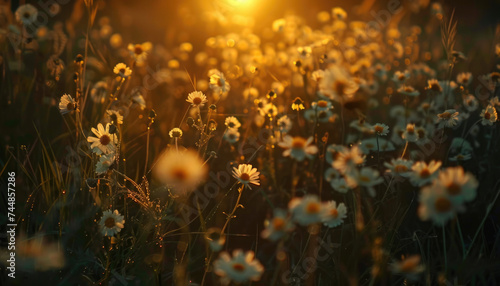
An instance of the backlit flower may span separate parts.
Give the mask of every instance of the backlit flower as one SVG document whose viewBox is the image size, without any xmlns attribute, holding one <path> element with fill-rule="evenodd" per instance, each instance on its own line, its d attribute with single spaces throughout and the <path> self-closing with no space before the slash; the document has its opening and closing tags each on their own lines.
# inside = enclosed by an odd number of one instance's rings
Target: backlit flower
<svg viewBox="0 0 500 286">
<path fill-rule="evenodd" d="M 195 91 L 188 94 L 188 99 L 187 97 L 186 101 L 192 104 L 190 105 L 193 107 L 203 107 L 205 103 L 209 102 L 208 101 L 205 95 L 200 91 Z"/>
<path fill-rule="evenodd" d="M 154 176 L 162 183 L 168 187 L 173 189 L 176 195 L 186 195 L 195 189 L 198 185 L 204 181 L 207 173 L 207 167 L 196 151 L 187 149 L 182 151 L 177 151 L 174 149 L 167 149 L 158 158 L 153 171 Z"/>
<path fill-rule="evenodd" d="M 435 184 L 425 187 L 421 189 L 419 198 L 420 204 L 418 210 L 418 214 L 421 220 L 432 220 L 435 225 L 441 226 L 447 223 L 451 219 L 455 216 L 456 212 L 461 210 L 461 208 L 457 208 L 452 202 L 450 197 L 447 193 L 445 189 Z"/>
<path fill-rule="evenodd" d="M 130 76 L 132 72 L 132 70 L 123 63 L 119 63 L 114 67 L 113 72 L 123 78 L 126 78 Z"/>
<path fill-rule="evenodd" d="M 76 110 L 77 106 L 76 102 L 69 94 L 65 94 L 60 98 L 59 109 L 61 114 L 66 114 Z"/>
<path fill-rule="evenodd" d="M 115 151 L 116 145 L 118 140 L 116 134 L 110 134 L 110 123 L 106 124 L 106 129 L 100 122 L 97 129 L 93 128 L 91 130 L 96 137 L 90 136 L 87 137 L 87 141 L 91 144 L 91 149 L 98 154 L 108 154 Z"/>
<path fill-rule="evenodd" d="M 222 252 L 219 257 L 214 263 L 214 272 L 219 276 L 221 276 L 221 283 L 226 285 L 233 281 L 237 283 L 242 283 L 250 281 L 259 281 L 264 269 L 264 268 L 259 261 L 254 258 L 254 251 L 248 251 L 245 253 L 241 250 L 234 250 L 232 257 L 226 252 Z"/>
<path fill-rule="evenodd" d="M 363 163 L 365 158 L 360 149 L 356 144 L 349 149 L 345 149 L 339 152 L 335 160 L 332 165 L 332 166 L 338 170 L 343 174 L 349 173 L 353 171 L 356 166 Z"/>
<path fill-rule="evenodd" d="M 243 185 L 251 189 L 250 185 L 248 184 L 260 185 L 259 181 L 259 177 L 260 173 L 258 171 L 257 173 L 257 168 L 253 168 L 251 164 L 239 164 L 238 168 L 234 167 L 233 168 L 232 175 Z"/>
<path fill-rule="evenodd" d="M 338 226 L 342 224 L 344 219 L 347 217 L 347 209 L 344 203 L 340 203 L 339 205 L 334 201 L 333 200 L 325 203 L 323 205 L 324 210 L 321 218 L 321 222 L 326 226 L 330 228 L 332 228 Z"/>
<path fill-rule="evenodd" d="M 398 159 L 400 158 L 397 159 L 393 159 L 392 158 L 391 163 L 386 162 L 385 161 L 384 166 L 388 168 L 388 172 L 392 174 L 401 176 L 405 177 L 409 177 L 413 163 L 414 162 L 403 159 Z"/>
<path fill-rule="evenodd" d="M 229 91 L 230 90 L 230 86 L 225 77 L 223 73 L 216 69 L 213 69 L 208 72 L 209 80 L 209 85 L 212 90 L 217 94 L 221 93 L 225 93 Z"/>
<path fill-rule="evenodd" d="M 26 4 L 24 5 L 20 5 L 16 11 L 15 14 L 16 20 L 26 26 L 28 26 L 35 22 L 37 20 L 38 10 L 37 8 L 30 4 Z"/>
<path fill-rule="evenodd" d="M 169 136 L 172 138 L 181 138 L 183 134 L 182 130 L 180 128 L 174 127 L 176 128 L 172 128 L 169 132 Z"/>
<path fill-rule="evenodd" d="M 403 275 L 407 279 L 411 281 L 417 281 L 421 273 L 425 270 L 425 266 L 421 264 L 421 259 L 420 255 L 414 255 L 404 258 L 400 261 L 396 261 L 390 264 L 390 269 L 394 274 L 398 274 Z"/>
<path fill-rule="evenodd" d="M 291 213 L 294 221 L 299 224 L 305 226 L 316 223 L 320 222 L 325 210 L 322 204 L 316 195 L 307 195 L 301 198 L 294 198 L 290 201 L 288 206 Z"/>
<path fill-rule="evenodd" d="M 483 109 L 480 115 L 482 117 L 481 124 L 484 125 L 488 125 L 490 126 L 497 121 L 498 117 L 497 111 L 496 110 L 492 105 L 488 105 L 485 109 Z"/>
<path fill-rule="evenodd" d="M 309 137 L 307 140 L 304 138 L 298 136 L 294 137 L 286 135 L 282 142 L 278 143 L 279 146 L 286 149 L 283 153 L 283 156 L 287 157 L 288 156 L 297 160 L 297 161 L 301 161 L 307 158 L 311 159 L 318 152 L 318 148 L 311 144 L 313 140 L 313 137 Z"/>
<path fill-rule="evenodd" d="M 386 124 L 378 123 L 372 126 L 373 130 L 376 134 L 380 136 L 384 136 L 388 134 L 389 130 L 389 128 Z"/>
<path fill-rule="evenodd" d="M 236 117 L 232 116 L 230 116 L 225 119 L 225 124 L 228 129 L 238 129 L 241 125 L 241 124 Z"/>
<path fill-rule="evenodd" d="M 438 119 L 439 126 L 442 127 L 452 127 L 456 125 L 457 125 L 459 119 L 458 116 L 459 113 L 454 109 L 449 109 L 444 112 L 440 114 L 437 115 Z"/>
<path fill-rule="evenodd" d="M 441 162 L 432 160 L 428 164 L 422 161 L 415 163 L 412 167 L 412 172 L 410 175 L 410 181 L 413 185 L 418 186 L 422 186 L 426 184 L 431 182 L 437 175 L 437 171 L 441 165 Z"/>
<path fill-rule="evenodd" d="M 115 154 L 113 153 L 112 153 L 105 155 L 101 155 L 97 164 L 96 165 L 96 173 L 98 174 L 102 174 L 108 171 L 109 167 L 115 162 L 116 158 Z"/>
<path fill-rule="evenodd" d="M 150 42 L 146 42 L 142 44 L 130 44 L 128 45 L 128 49 L 130 53 L 136 61 L 136 62 L 141 63 L 145 60 L 152 49 L 152 45 Z"/>
<path fill-rule="evenodd" d="M 286 233 L 291 231 L 294 227 L 288 216 L 288 211 L 281 209 L 275 209 L 274 211 L 273 218 L 267 221 L 266 222 L 266 228 L 262 231 L 261 236 L 266 239 L 268 239 L 272 241 L 276 241 L 284 236 Z"/>
<path fill-rule="evenodd" d="M 124 225 L 125 221 L 123 216 L 116 210 L 113 212 L 110 210 L 105 210 L 99 224 L 101 228 L 101 233 L 106 236 L 113 236 L 119 232 L 120 232 L 123 227 L 124 229 Z"/>
</svg>

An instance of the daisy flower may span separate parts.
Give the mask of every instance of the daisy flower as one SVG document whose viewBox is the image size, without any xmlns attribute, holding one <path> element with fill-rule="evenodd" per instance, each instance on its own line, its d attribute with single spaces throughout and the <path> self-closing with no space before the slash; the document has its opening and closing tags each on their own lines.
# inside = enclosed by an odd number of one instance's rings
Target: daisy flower
<svg viewBox="0 0 500 286">
<path fill-rule="evenodd" d="M 410 281 L 417 281 L 421 273 L 425 270 L 425 266 L 420 263 L 421 259 L 420 255 L 413 255 L 408 257 L 404 258 L 400 261 L 396 261 L 390 264 L 389 269 L 395 274 L 399 274 L 404 276 Z"/>
<path fill-rule="evenodd" d="M 257 173 L 257 168 L 252 168 L 254 167 L 250 164 L 239 164 L 238 168 L 234 167 L 232 172 L 233 176 L 234 177 L 243 185 L 251 189 L 250 185 L 248 184 L 260 185 L 259 181 L 259 177 L 260 173 L 258 171 Z"/>
<path fill-rule="evenodd" d="M 302 99 L 300 97 L 296 97 L 293 102 L 292 105 L 292 110 L 298 111 L 301 110 L 305 109 L 304 105 L 302 104 L 304 103 Z"/>
<path fill-rule="evenodd" d="M 316 102 L 313 102 L 311 105 L 312 109 L 314 109 L 318 111 L 327 111 L 333 108 L 332 103 L 328 101 L 324 100 L 320 100 Z"/>
<path fill-rule="evenodd" d="M 344 150 L 339 152 L 335 160 L 332 165 L 335 169 L 339 170 L 341 174 L 351 173 L 357 165 L 363 164 L 365 156 L 361 152 L 360 148 L 356 144 L 349 149 Z"/>
<path fill-rule="evenodd" d="M 332 228 L 338 226 L 342 224 L 344 219 L 347 217 L 347 209 L 344 203 L 339 203 L 338 207 L 336 202 L 332 200 L 327 202 L 323 204 L 324 211 L 321 218 L 321 222 L 326 226 L 330 228 Z"/>
<path fill-rule="evenodd" d="M 286 233 L 291 231 L 294 227 L 292 222 L 289 220 L 287 211 L 282 209 L 275 209 L 272 220 L 266 220 L 266 227 L 261 233 L 262 238 L 271 240 L 272 241 L 276 241 L 283 237 Z"/>
<path fill-rule="evenodd" d="M 465 86 L 469 85 L 472 81 L 472 74 L 469 72 L 464 72 L 466 73 L 461 73 L 457 75 L 457 83 L 463 86 Z"/>
<path fill-rule="evenodd" d="M 458 116 L 459 112 L 458 112 L 454 109 L 449 109 L 444 112 L 440 114 L 437 115 L 438 119 L 439 126 L 442 127 L 452 127 L 457 125 L 459 119 Z"/>
<path fill-rule="evenodd" d="M 464 107 L 465 107 L 467 111 L 471 112 L 475 111 L 478 107 L 479 105 L 478 101 L 473 95 L 469 94 L 470 95 L 465 96 L 463 100 Z"/>
<path fill-rule="evenodd" d="M 456 155 L 449 158 L 450 161 L 455 162 L 466 161 L 471 159 L 472 157 L 473 156 L 469 153 L 465 154 L 460 153 Z"/>
<path fill-rule="evenodd" d="M 195 91 L 188 94 L 188 99 L 187 97 L 186 101 L 192 104 L 190 105 L 193 107 L 203 107 L 205 103 L 209 102 L 208 101 L 206 97 L 202 92 L 198 91 Z"/>
<path fill-rule="evenodd" d="M 169 136 L 172 138 L 181 138 L 183 134 L 182 130 L 179 128 L 176 127 L 172 129 L 169 132 Z"/>
<path fill-rule="evenodd" d="M 248 251 L 244 254 L 243 251 L 238 249 L 234 251 L 232 257 L 226 252 L 222 252 L 217 260 L 213 264 L 215 273 L 219 276 L 221 276 L 221 284 L 226 285 L 233 281 L 237 283 L 242 283 L 250 281 L 259 281 L 264 269 L 264 268 L 258 260 L 254 259 L 254 251 Z"/>
<path fill-rule="evenodd" d="M 346 19 L 347 18 L 347 14 L 345 10 L 339 7 L 336 7 L 332 9 L 332 17 L 334 20 L 338 20 L 342 21 Z"/>
<path fill-rule="evenodd" d="M 480 115 L 482 117 L 481 124 L 484 125 L 489 125 L 489 126 L 493 125 L 493 123 L 497 121 L 498 117 L 496 109 L 491 105 L 489 105 L 484 109 L 483 109 Z"/>
<path fill-rule="evenodd" d="M 415 132 L 415 124 L 407 124 L 406 129 L 403 133 L 402 136 L 402 138 L 410 142 L 414 142 L 418 141 L 419 137 L 419 136 L 417 132 Z"/>
<path fill-rule="evenodd" d="M 103 215 L 100 221 L 101 233 L 106 236 L 113 236 L 119 232 L 120 232 L 123 227 L 124 229 L 124 225 L 125 221 L 123 216 L 116 210 L 113 213 L 111 210 L 107 210 L 103 212 Z"/>
<path fill-rule="evenodd" d="M 359 85 L 350 77 L 346 71 L 337 66 L 333 66 L 325 71 L 324 75 L 319 84 L 320 93 L 327 96 L 332 100 L 339 102 L 346 96 L 351 96 L 359 89 Z"/>
<path fill-rule="evenodd" d="M 77 106 L 77 105 L 74 99 L 69 94 L 65 94 L 60 98 L 59 109 L 61 114 L 66 114 L 76 110 Z"/>
<path fill-rule="evenodd" d="M 470 173 L 465 173 L 462 167 L 458 166 L 459 167 L 451 167 L 447 168 L 439 173 L 438 178 L 435 182 L 438 185 L 443 187 L 443 188 L 449 196 L 454 205 L 458 205 L 464 202 L 469 202 L 475 199 L 476 195 L 476 190 L 478 186 L 478 182 L 474 176 Z"/>
<path fill-rule="evenodd" d="M 116 159 L 116 157 L 114 153 L 112 153 L 105 155 L 101 155 L 97 164 L 96 165 L 96 173 L 98 174 L 102 174 L 108 171 L 109 167 L 113 164 Z"/>
<path fill-rule="evenodd" d="M 106 82 L 104 81 L 100 81 L 93 85 L 90 93 L 92 101 L 95 103 L 104 103 L 107 97 L 108 93 L 108 86 Z"/>
<path fill-rule="evenodd" d="M 208 243 L 211 250 L 215 252 L 217 252 L 221 250 L 224 245 L 226 241 L 226 235 L 220 232 L 222 230 L 216 227 L 211 227 L 213 228 L 208 229 L 205 234 L 204 237 Z"/>
<path fill-rule="evenodd" d="M 407 85 L 403 85 L 397 90 L 400 94 L 410 96 L 415 97 L 420 95 L 420 92 L 411 86 Z"/>
<path fill-rule="evenodd" d="M 114 67 L 113 72 L 123 78 L 126 78 L 130 76 L 132 72 L 132 70 L 123 63 L 119 63 Z"/>
<path fill-rule="evenodd" d="M 152 45 L 150 42 L 146 42 L 142 44 L 130 44 L 128 45 L 128 49 L 130 53 L 134 58 L 136 62 L 140 63 L 144 62 L 147 57 L 147 56 L 152 49 Z"/>
<path fill-rule="evenodd" d="M 287 157 L 288 156 L 297 160 L 298 161 L 302 161 L 306 158 L 310 159 L 318 152 L 318 148 L 310 143 L 312 143 L 314 137 L 309 137 L 307 140 L 298 136 L 294 137 L 287 135 L 283 139 L 283 141 L 277 144 L 282 148 L 287 149 L 283 152 L 283 156 Z"/>
<path fill-rule="evenodd" d="M 209 85 L 212 90 L 217 94 L 222 93 L 226 93 L 230 90 L 230 86 L 222 72 L 216 69 L 212 69 L 208 71 L 209 81 Z"/>
<path fill-rule="evenodd" d="M 131 98 L 131 99 L 133 103 L 137 104 L 142 109 L 140 110 L 144 110 L 146 106 L 146 103 L 144 98 L 141 94 L 137 93 Z"/>
<path fill-rule="evenodd" d="M 438 80 L 436 79 L 429 79 L 428 82 L 427 89 L 431 90 L 437 93 L 441 93 L 443 90 Z"/>
<path fill-rule="evenodd" d="M 225 124 L 228 129 L 238 129 L 241 125 L 241 124 L 236 117 L 232 116 L 225 118 Z"/>
<path fill-rule="evenodd" d="M 445 225 L 448 221 L 454 217 L 457 211 L 461 211 L 463 209 L 459 206 L 455 206 L 452 202 L 450 198 L 445 189 L 440 186 L 433 184 L 433 185 L 422 188 L 420 192 L 419 200 L 420 202 L 418 210 L 418 214 L 421 220 L 427 221 L 428 220 L 432 220 L 435 225 L 441 226 Z"/>
<path fill-rule="evenodd" d="M 238 142 L 240 137 L 240 134 L 237 129 L 227 129 L 223 136 L 226 141 L 232 144 Z"/>
<path fill-rule="evenodd" d="M 322 204 L 316 195 L 307 195 L 301 198 L 293 198 L 289 203 L 288 208 L 292 215 L 293 220 L 297 223 L 303 226 L 308 226 L 308 225 L 320 222 L 325 210 Z"/>
<path fill-rule="evenodd" d="M 281 116 L 277 121 L 277 124 L 279 131 L 283 133 L 287 133 L 292 127 L 292 122 L 288 116 L 284 115 L 285 116 Z"/>
<path fill-rule="evenodd" d="M 441 162 L 432 160 L 428 164 L 422 161 L 414 163 L 412 167 L 412 172 L 410 175 L 410 182 L 414 185 L 419 187 L 429 183 L 437 176 L 437 170 L 441 167 Z"/>
<path fill-rule="evenodd" d="M 24 24 L 22 25 L 28 26 L 34 23 L 37 19 L 38 13 L 38 9 L 33 6 L 34 5 L 28 4 L 23 5 L 19 6 L 15 13 L 15 17 L 18 22 Z"/>
<path fill-rule="evenodd" d="M 356 171 L 349 173 L 351 174 L 346 175 L 346 181 L 352 188 L 358 186 L 358 185 L 367 188 L 368 193 L 373 197 L 376 195 L 374 186 L 379 184 L 383 182 L 383 178 L 380 175 L 378 171 L 368 167 L 363 167 L 360 171 L 354 170 Z"/>
<path fill-rule="evenodd" d="M 393 159 L 392 158 L 391 163 L 386 162 L 385 161 L 384 166 L 388 168 L 388 172 L 392 174 L 401 176 L 406 177 L 410 176 L 410 171 L 414 162 L 403 159 L 398 159 L 400 158 L 397 159 Z"/>
<path fill-rule="evenodd" d="M 174 149 L 167 149 L 158 158 L 153 171 L 154 176 L 163 184 L 174 190 L 177 195 L 186 195 L 197 187 L 205 178 L 208 170 L 202 159 L 201 159 L 196 151 L 187 149 L 179 152 Z"/>
<path fill-rule="evenodd" d="M 396 71 L 391 79 L 395 82 L 399 84 L 404 84 L 405 81 L 409 79 L 410 75 L 409 71 L 406 70 L 402 72 L 400 71 Z"/>
<path fill-rule="evenodd" d="M 106 113 L 110 119 L 112 124 L 123 124 L 123 117 L 118 111 L 112 110 L 107 110 Z"/>
<path fill-rule="evenodd" d="M 326 151 L 325 158 L 328 164 L 333 164 L 333 163 L 337 158 L 339 153 L 341 152 L 345 152 L 349 149 L 343 145 L 330 144 L 326 149 Z"/>
<path fill-rule="evenodd" d="M 346 193 L 351 189 L 345 178 L 336 178 L 338 179 L 334 179 L 330 180 L 330 184 L 333 189 L 338 192 L 341 193 L 345 194 Z"/>
<path fill-rule="evenodd" d="M 108 154 L 114 152 L 116 147 L 115 144 L 118 142 L 116 134 L 111 134 L 109 130 L 110 129 L 110 125 L 108 122 L 105 129 L 100 122 L 97 129 L 93 128 L 91 130 L 96 137 L 90 136 L 87 137 L 87 142 L 91 143 L 91 147 L 95 153 L 100 154 Z"/>
<path fill-rule="evenodd" d="M 376 124 L 372 126 L 373 131 L 378 135 L 381 136 L 385 136 L 387 135 L 389 131 L 389 127 L 385 124 L 380 123 L 376 123 Z"/>
</svg>

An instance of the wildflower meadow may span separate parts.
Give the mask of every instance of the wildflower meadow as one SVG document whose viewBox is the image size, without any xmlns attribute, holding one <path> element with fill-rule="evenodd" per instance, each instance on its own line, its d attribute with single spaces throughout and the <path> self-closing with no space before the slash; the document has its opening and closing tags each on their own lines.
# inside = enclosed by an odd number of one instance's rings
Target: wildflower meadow
<svg viewBox="0 0 500 286">
<path fill-rule="evenodd" d="M 0 285 L 457 285 L 500 285 L 500 130 L 500 22 L 498 1 L 363 0 L 337 1 L 189 0 L 185 1 L 23 0 L 0 2 L 0 183 L 1 187 L 0 240 Z"/>
</svg>

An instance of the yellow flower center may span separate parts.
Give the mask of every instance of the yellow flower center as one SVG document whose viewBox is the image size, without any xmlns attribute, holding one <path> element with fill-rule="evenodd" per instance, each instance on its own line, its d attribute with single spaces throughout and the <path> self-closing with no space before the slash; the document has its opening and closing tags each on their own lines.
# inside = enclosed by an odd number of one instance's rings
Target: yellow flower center
<svg viewBox="0 0 500 286">
<path fill-rule="evenodd" d="M 299 137 L 294 137 L 292 143 L 292 148 L 295 149 L 303 149 L 305 147 L 306 143 L 306 142 L 303 138 Z"/>
<path fill-rule="evenodd" d="M 319 213 L 320 209 L 320 205 L 316 202 L 310 202 L 306 207 L 306 213 L 309 214 L 315 214 Z"/>
<path fill-rule="evenodd" d="M 245 266 L 243 264 L 239 263 L 234 263 L 232 266 L 235 271 L 239 272 L 243 272 L 245 270 Z"/>
<path fill-rule="evenodd" d="M 192 99 L 193 104 L 198 105 L 202 103 L 202 99 L 199 97 L 195 97 L 194 99 L 193 97 L 193 101 Z"/>
<path fill-rule="evenodd" d="M 115 226 L 115 219 L 112 217 L 110 217 L 106 219 L 104 224 L 106 224 L 104 225 L 108 228 L 111 228 Z"/>
<path fill-rule="evenodd" d="M 143 49 L 142 49 L 141 45 L 137 45 L 139 44 L 135 45 L 134 49 L 134 53 L 137 55 L 141 55 L 143 53 Z"/>
<path fill-rule="evenodd" d="M 334 90 L 336 94 L 341 95 L 341 96 L 345 94 L 345 90 L 347 87 L 347 83 L 345 81 L 341 80 L 338 80 L 334 82 L 333 86 L 333 90 Z"/>
<path fill-rule="evenodd" d="M 395 172 L 400 173 L 407 172 L 408 170 L 408 168 L 404 165 L 396 165 L 394 168 Z"/>
<path fill-rule="evenodd" d="M 429 170 L 430 169 L 425 168 L 421 170 L 420 173 L 420 177 L 423 178 L 428 178 L 431 174 Z"/>
<path fill-rule="evenodd" d="M 401 271 L 405 273 L 408 273 L 415 269 L 418 265 L 420 261 L 421 260 L 413 259 L 407 259 L 403 261 L 401 265 Z"/>
<path fill-rule="evenodd" d="M 383 126 L 377 125 L 374 127 L 374 130 L 378 133 L 382 133 L 384 130 Z"/>
<path fill-rule="evenodd" d="M 328 106 L 328 102 L 323 100 L 319 100 L 321 101 L 318 101 L 317 105 L 319 106 L 317 107 L 326 108 Z"/>
<path fill-rule="evenodd" d="M 489 120 L 491 116 L 491 114 L 490 113 L 486 111 L 484 115 L 484 119 Z"/>
<path fill-rule="evenodd" d="M 108 145 L 111 141 L 111 140 L 109 136 L 107 135 L 103 135 L 99 138 L 101 145 L 107 146 L 105 145 Z"/>
<path fill-rule="evenodd" d="M 329 213 L 331 217 L 335 219 L 336 218 L 338 217 L 338 210 L 334 208 L 335 209 L 331 209 Z"/>
<path fill-rule="evenodd" d="M 435 201 L 434 205 L 435 209 L 438 213 L 443 213 L 447 212 L 451 210 L 451 201 L 444 197 L 440 197 Z"/>
<path fill-rule="evenodd" d="M 188 175 L 187 171 L 185 169 L 181 168 L 175 168 L 172 172 L 172 176 L 178 181 L 185 181 L 187 179 Z"/>
<path fill-rule="evenodd" d="M 273 223 L 272 224 L 274 228 L 274 229 L 279 231 L 284 229 L 285 225 L 285 220 L 283 218 L 277 217 L 273 219 Z"/>
<path fill-rule="evenodd" d="M 363 182 L 370 182 L 370 178 L 366 176 L 360 176 L 359 180 Z"/>
<path fill-rule="evenodd" d="M 250 175 L 246 173 L 242 173 L 240 176 L 240 179 L 244 181 L 249 181 L 250 179 Z"/>
<path fill-rule="evenodd" d="M 70 111 L 75 109 L 75 105 L 71 102 L 68 103 L 66 108 L 68 109 L 66 110 L 70 110 Z"/>
<path fill-rule="evenodd" d="M 439 114 L 439 115 L 441 118 L 446 119 L 450 119 L 451 117 L 451 113 L 447 112 L 443 112 L 445 113 Z"/>
<path fill-rule="evenodd" d="M 458 184 L 454 182 L 452 182 L 447 186 L 447 190 L 450 195 L 457 195 L 461 193 L 461 186 Z"/>
</svg>

